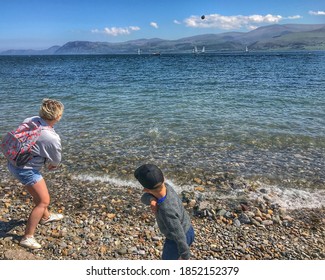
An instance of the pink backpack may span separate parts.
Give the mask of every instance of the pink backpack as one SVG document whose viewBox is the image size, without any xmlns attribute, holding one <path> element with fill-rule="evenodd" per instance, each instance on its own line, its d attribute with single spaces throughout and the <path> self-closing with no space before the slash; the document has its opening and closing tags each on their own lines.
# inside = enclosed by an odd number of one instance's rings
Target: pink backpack
<svg viewBox="0 0 325 280">
<path fill-rule="evenodd" d="M 38 122 L 31 121 L 24 123 L 20 124 L 16 130 L 6 133 L 2 140 L 1 149 L 4 155 L 10 162 L 12 164 L 17 167 L 21 167 L 28 163 L 29 160 L 33 158 L 32 152 L 32 148 L 35 144 L 40 135 L 42 130 L 42 125 Z"/>
</svg>

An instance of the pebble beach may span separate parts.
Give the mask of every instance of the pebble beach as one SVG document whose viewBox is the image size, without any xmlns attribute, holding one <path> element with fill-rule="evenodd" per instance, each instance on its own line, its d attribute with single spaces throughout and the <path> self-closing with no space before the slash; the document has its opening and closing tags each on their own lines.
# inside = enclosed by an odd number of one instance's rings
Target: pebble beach
<svg viewBox="0 0 325 280">
<path fill-rule="evenodd" d="M 113 184 L 105 182 L 88 180 L 82 181 L 67 172 L 64 168 L 60 171 L 43 173 L 48 185 L 51 198 L 50 211 L 61 213 L 65 216 L 62 221 L 38 226 L 35 236 L 42 246 L 41 250 L 29 250 L 20 246 L 19 242 L 24 231 L 27 219 L 33 205 L 31 197 L 19 182 L 10 177 L 3 158 L 1 159 L 0 204 L 0 259 L 12 260 L 160 260 L 164 238 L 156 225 L 154 216 L 145 205 L 141 204 L 140 199 L 142 192 L 141 188 Z M 228 188 L 234 187 L 234 182 L 230 179 L 222 181 L 218 178 L 203 178 L 197 177 L 192 179 L 193 189 L 181 191 L 179 195 L 191 217 L 196 236 L 195 241 L 191 248 L 192 259 L 206 260 L 325 260 L 325 207 L 311 208 L 288 209 L 277 204 L 267 190 L 258 188 L 257 183 L 245 182 L 240 196 L 224 198 L 221 194 Z M 252 198 L 251 192 L 261 194 L 256 198 Z M 208 194 L 212 192 L 220 194 L 220 198 Z"/>
</svg>

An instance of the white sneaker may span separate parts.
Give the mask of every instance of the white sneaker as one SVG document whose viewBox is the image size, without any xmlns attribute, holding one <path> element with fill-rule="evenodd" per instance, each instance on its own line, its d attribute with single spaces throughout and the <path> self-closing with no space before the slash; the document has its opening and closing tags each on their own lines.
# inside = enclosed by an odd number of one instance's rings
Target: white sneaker
<svg viewBox="0 0 325 280">
<path fill-rule="evenodd" d="M 62 220 L 64 216 L 61 214 L 55 213 L 51 213 L 49 217 L 47 217 L 49 218 L 45 220 L 43 219 L 40 220 L 40 224 L 44 225 L 45 224 L 56 221 Z"/>
<path fill-rule="evenodd" d="M 20 241 L 20 245 L 27 248 L 34 249 L 40 249 L 41 247 L 41 245 L 37 242 L 33 236 L 32 237 L 28 237 L 24 238 Z"/>
</svg>

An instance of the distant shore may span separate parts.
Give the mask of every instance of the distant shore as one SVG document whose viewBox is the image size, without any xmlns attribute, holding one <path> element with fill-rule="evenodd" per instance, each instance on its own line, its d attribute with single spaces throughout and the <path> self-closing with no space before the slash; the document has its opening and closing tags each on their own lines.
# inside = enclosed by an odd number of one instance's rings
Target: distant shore
<svg viewBox="0 0 325 280">
<path fill-rule="evenodd" d="M 226 51 L 239 51 L 243 52 L 252 51 L 264 51 L 275 50 L 280 51 L 285 50 L 295 51 L 306 50 L 310 51 L 317 50 L 325 50 L 324 44 L 325 24 L 292 24 L 288 25 L 284 24 L 273 24 L 257 28 L 248 32 L 242 32 L 234 33 L 230 36 L 226 33 L 206 34 L 176 39 L 178 40 L 166 40 L 157 38 L 133 40 L 129 41 L 116 43 L 104 42 L 78 41 L 70 41 L 61 46 L 56 45 L 44 50 L 32 50 L 28 49 L 22 50 L 9 50 L 0 52 L 0 55 L 53 55 L 68 54 L 72 55 L 79 54 L 103 54 L 107 55 L 114 54 L 147 54 L 160 53 L 164 54 L 173 53 L 182 53 L 197 54 L 196 48 L 203 48 L 201 53 L 213 53 Z"/>
<path fill-rule="evenodd" d="M 51 196 L 51 210 L 65 214 L 63 222 L 38 227 L 35 236 L 43 246 L 42 250 L 30 251 L 17 245 L 24 230 L 26 220 L 32 208 L 31 198 L 17 181 L 10 178 L 1 159 L 0 204 L 0 259 L 92 260 L 141 259 L 145 260 L 160 259 L 164 238 L 155 224 L 155 220 L 148 208 L 140 203 L 141 189 L 127 186 L 118 186 L 101 182 L 79 181 L 65 173 L 49 173 L 45 175 Z M 196 234 L 195 242 L 191 250 L 194 259 L 206 260 L 217 259 L 229 260 L 234 259 L 286 259 L 307 260 L 325 259 L 325 242 L 324 235 L 325 229 L 324 208 L 291 210 L 279 207 L 272 200 L 272 195 L 266 192 L 261 198 L 250 200 L 244 197 L 234 200 L 224 199 L 202 200 L 200 194 L 206 190 L 197 187 L 195 192 L 183 191 L 180 195 L 186 208 L 191 215 Z"/>
</svg>

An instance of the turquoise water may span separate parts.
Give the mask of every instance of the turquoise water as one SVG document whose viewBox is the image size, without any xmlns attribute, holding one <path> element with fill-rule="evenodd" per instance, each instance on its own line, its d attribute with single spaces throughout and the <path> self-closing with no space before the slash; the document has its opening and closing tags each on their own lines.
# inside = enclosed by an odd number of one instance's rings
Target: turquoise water
<svg viewBox="0 0 325 280">
<path fill-rule="evenodd" d="M 143 55 L 63 56 L 0 56 L 0 134 L 14 127 L 26 117 L 37 114 L 41 99 L 47 97 L 60 99 L 65 105 L 64 117 L 55 129 L 61 135 L 64 151 L 64 165 L 73 174 L 95 174 L 99 176 L 109 175 L 115 178 L 132 179 L 132 171 L 143 162 L 154 162 L 163 168 L 168 177 L 184 185 L 196 176 L 215 177 L 223 173 L 230 173 L 239 178 L 253 179 L 272 184 L 306 188 L 325 188 L 325 52 L 294 52 L 288 53 L 271 53 L 180 55 L 147 56 Z"/>
</svg>

